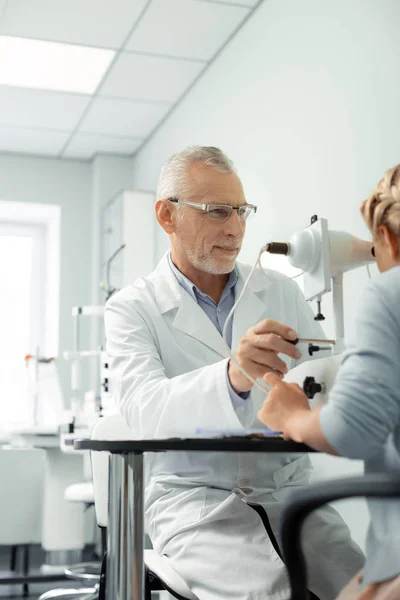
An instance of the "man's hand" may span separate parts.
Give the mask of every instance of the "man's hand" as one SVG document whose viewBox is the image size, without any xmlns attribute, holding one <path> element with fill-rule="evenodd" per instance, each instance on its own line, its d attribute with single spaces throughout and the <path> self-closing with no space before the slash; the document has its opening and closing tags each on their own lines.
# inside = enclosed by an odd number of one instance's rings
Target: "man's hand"
<svg viewBox="0 0 400 600">
<path fill-rule="evenodd" d="M 278 357 L 279 352 L 294 359 L 298 359 L 302 356 L 298 348 L 286 340 L 294 340 L 298 337 L 296 332 L 285 325 L 270 319 L 266 319 L 249 329 L 241 340 L 235 355 L 236 361 L 254 378 L 262 377 L 267 373 L 276 373 L 282 376 L 288 371 L 285 362 Z M 238 368 L 233 361 L 230 361 L 228 371 L 229 379 L 233 388 L 239 393 L 249 391 L 253 385 Z"/>
<path fill-rule="evenodd" d="M 262 407 L 258 413 L 258 418 L 271 429 L 285 433 L 289 419 L 292 418 L 294 414 L 298 415 L 305 412 L 308 413 L 311 411 L 307 397 L 301 388 L 296 384 L 290 384 L 282 382 L 280 377 L 273 373 L 269 373 L 264 376 L 264 381 L 272 387 Z"/>
</svg>

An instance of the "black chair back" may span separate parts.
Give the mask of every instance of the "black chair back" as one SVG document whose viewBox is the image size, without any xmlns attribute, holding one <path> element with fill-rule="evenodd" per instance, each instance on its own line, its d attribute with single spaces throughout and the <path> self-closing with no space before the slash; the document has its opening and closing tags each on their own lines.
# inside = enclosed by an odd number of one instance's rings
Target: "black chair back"
<svg viewBox="0 0 400 600">
<path fill-rule="evenodd" d="M 360 497 L 375 498 L 400 499 L 400 478 L 392 475 L 367 475 L 363 476 L 344 478 L 310 484 L 306 487 L 294 493 L 292 497 L 286 504 L 282 512 L 281 523 L 281 534 L 282 546 L 292 591 L 291 600 L 309 600 L 309 595 L 307 588 L 307 576 L 306 565 L 301 544 L 301 532 L 304 521 L 311 512 L 327 503 L 340 499 Z"/>
</svg>

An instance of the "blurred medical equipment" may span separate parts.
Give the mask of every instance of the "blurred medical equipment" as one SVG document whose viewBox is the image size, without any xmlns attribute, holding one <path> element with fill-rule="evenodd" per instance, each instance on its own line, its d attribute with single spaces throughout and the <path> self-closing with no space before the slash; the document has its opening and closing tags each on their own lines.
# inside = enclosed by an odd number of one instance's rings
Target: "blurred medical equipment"
<svg viewBox="0 0 400 600">
<path fill-rule="evenodd" d="M 44 506 L 44 516 L 42 528 L 42 545 L 46 552 L 46 563 L 40 567 L 43 573 L 63 573 L 66 566 L 81 561 L 82 552 L 86 539 L 85 523 L 89 520 L 85 515 L 82 503 L 70 501 L 69 497 L 65 498 L 65 491 L 78 482 L 88 481 L 91 477 L 89 456 L 73 451 L 72 445 L 68 444 L 71 437 L 76 437 L 77 433 L 83 437 L 89 435 L 90 427 L 99 415 L 99 408 L 96 404 L 95 392 L 87 392 L 83 395 L 81 383 L 81 374 L 82 360 L 89 358 L 101 359 L 102 350 L 81 350 L 81 317 L 102 317 L 104 308 L 100 306 L 77 306 L 72 308 L 73 328 L 73 350 L 64 352 L 64 358 L 71 361 L 71 389 L 70 408 L 57 420 L 57 432 L 52 439 L 52 446 L 46 445 L 46 476 Z M 39 443 L 36 439 L 35 446 Z"/>
<path fill-rule="evenodd" d="M 74 335 L 74 350 L 64 352 L 64 358 L 71 361 L 71 396 L 70 409 L 65 416 L 65 421 L 61 429 L 61 442 L 65 443 L 69 435 L 75 437 L 77 429 L 85 431 L 90 428 L 99 415 L 113 413 L 113 405 L 109 372 L 109 364 L 107 353 L 101 348 L 97 350 L 80 350 L 80 319 L 84 316 L 103 318 L 104 310 L 104 305 L 92 306 L 76 306 L 72 308 Z M 81 380 L 81 361 L 85 358 L 97 358 L 100 362 L 100 403 L 96 402 L 95 391 L 87 391 L 82 399 Z"/>
<path fill-rule="evenodd" d="M 85 544 L 84 523 L 87 519 L 80 507 L 65 501 L 64 496 L 65 489 L 70 485 L 83 479 L 85 461 L 80 453 L 65 453 L 63 434 L 63 405 L 61 388 L 56 369 L 56 360 L 44 358 L 36 351 L 34 356 L 26 355 L 27 373 L 30 378 L 30 387 L 36 398 L 34 411 L 36 425 L 12 430 L 12 444 L 17 447 L 26 446 L 45 449 L 45 474 L 43 508 L 43 519 L 41 523 L 41 544 L 46 553 L 45 562 L 41 566 L 41 576 L 62 576 L 65 566 L 81 559 L 82 550 Z M 79 373 L 78 356 L 74 355 L 74 375 L 73 394 L 76 411 L 79 404 Z M 74 345 L 79 351 L 79 323 L 74 324 Z"/>
<path fill-rule="evenodd" d="M 106 281 L 101 281 L 100 286 L 106 293 L 106 302 L 112 295 L 112 294 L 116 292 L 119 288 L 111 286 L 110 279 L 110 273 L 111 265 L 114 260 L 126 246 L 124 242 L 111 256 L 107 261 L 106 266 Z"/>
<path fill-rule="evenodd" d="M 81 362 L 83 358 L 100 358 L 101 350 L 80 350 L 80 321 L 82 316 L 97 317 L 103 318 L 104 306 L 76 306 L 72 308 L 73 328 L 73 351 L 64 351 L 63 355 L 65 359 L 71 361 L 71 389 L 70 414 L 73 425 L 78 426 L 84 425 L 84 407 L 81 395 Z"/>
<path fill-rule="evenodd" d="M 155 194 L 151 192 L 124 189 L 115 194 L 104 207 L 102 213 L 101 260 L 101 277 L 105 282 L 100 285 L 108 294 L 114 289 L 119 289 L 134 282 L 137 278 L 152 271 L 156 265 L 155 243 L 154 245 L 156 222 L 154 215 L 154 208 Z"/>
<path fill-rule="evenodd" d="M 291 265 L 299 269 L 304 276 L 304 294 L 307 300 L 317 300 L 318 310 L 315 320 L 324 320 L 321 310 L 322 295 L 333 290 L 333 306 L 335 326 L 335 340 L 310 340 L 308 350 L 311 357 L 316 352 L 325 350 L 337 356 L 344 350 L 343 272 L 373 263 L 375 254 L 372 242 L 363 241 L 345 232 L 328 230 L 328 221 L 315 215 L 311 219 L 310 226 L 292 235 L 288 242 L 271 242 L 263 246 L 240 294 L 226 320 L 223 330 L 223 337 L 231 359 L 243 374 L 255 385 L 267 393 L 269 392 L 269 387 L 250 376 L 236 360 L 226 341 L 226 335 L 228 324 L 241 300 L 257 267 L 263 271 L 267 278 L 273 279 L 273 276 L 264 272 L 260 260 L 264 252 L 286 255 Z M 303 363 L 293 369 L 284 377 L 285 381 L 300 384 L 310 401 L 318 394 L 318 402 L 323 401 L 331 388 L 341 359 L 334 356 L 324 358 Z M 303 338 L 293 341 L 297 344 L 307 338 Z"/>
<path fill-rule="evenodd" d="M 61 418 L 63 403 L 62 391 L 56 365 L 56 359 L 52 357 L 45 357 L 41 356 L 38 348 L 35 355 L 27 354 L 24 358 L 26 366 L 26 370 L 28 386 L 27 392 L 32 398 L 32 409 L 33 415 L 30 421 L 34 427 L 42 427 L 53 428 L 57 426 Z"/>
<path fill-rule="evenodd" d="M 104 207 L 102 215 L 101 258 L 101 277 L 105 279 L 99 285 L 106 292 L 106 301 L 114 292 L 131 283 L 140 276 L 153 270 L 155 261 L 154 236 L 155 223 L 154 216 L 154 194 L 150 192 L 131 190 L 120 190 Z M 67 433 L 73 434 L 77 428 L 87 428 L 99 414 L 112 413 L 113 407 L 107 355 L 101 347 L 91 350 L 81 350 L 80 335 L 81 317 L 98 317 L 102 320 L 104 312 L 104 305 L 72 307 L 73 329 L 73 350 L 64 352 L 64 359 L 71 361 L 71 392 L 70 409 L 65 416 L 62 429 L 64 438 Z M 92 392 L 83 393 L 81 381 L 82 361 L 87 358 L 94 358 L 100 361 L 100 404 Z M 102 337 L 100 333 L 98 339 Z"/>
</svg>

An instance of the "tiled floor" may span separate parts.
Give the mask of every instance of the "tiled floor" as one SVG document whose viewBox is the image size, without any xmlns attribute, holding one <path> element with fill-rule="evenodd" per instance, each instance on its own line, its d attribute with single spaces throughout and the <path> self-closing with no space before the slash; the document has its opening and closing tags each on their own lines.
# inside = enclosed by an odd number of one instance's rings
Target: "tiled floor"
<svg viewBox="0 0 400 600">
<path fill-rule="evenodd" d="M 74 581 L 60 581 L 49 583 L 29 584 L 29 596 L 30 600 L 37 600 L 41 594 L 49 590 L 57 588 L 76 588 L 81 586 Z M 0 585 L 0 600 L 23 600 L 23 595 L 22 585 Z M 0 547 L 0 577 L 5 577 L 10 573 L 9 570 L 10 549 L 6 547 Z M 31 573 L 37 571 L 44 558 L 44 554 L 40 547 L 33 547 L 30 552 Z M 84 553 L 83 560 L 94 560 L 90 549 Z"/>
</svg>

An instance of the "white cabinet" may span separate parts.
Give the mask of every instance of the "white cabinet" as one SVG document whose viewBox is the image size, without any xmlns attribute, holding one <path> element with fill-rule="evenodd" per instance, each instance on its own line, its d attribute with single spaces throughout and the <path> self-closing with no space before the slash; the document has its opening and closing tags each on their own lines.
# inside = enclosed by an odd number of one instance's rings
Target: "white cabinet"
<svg viewBox="0 0 400 600">
<path fill-rule="evenodd" d="M 148 275 L 155 268 L 155 235 L 156 219 L 154 209 L 155 195 L 150 192 L 146 192 L 130 190 L 122 190 L 104 207 L 102 217 L 101 266 L 101 274 L 102 280 L 108 283 L 114 288 L 119 289 L 134 282 L 140 276 Z M 125 243 L 125 248 L 119 252 L 107 267 L 107 262 L 120 247 Z"/>
</svg>

